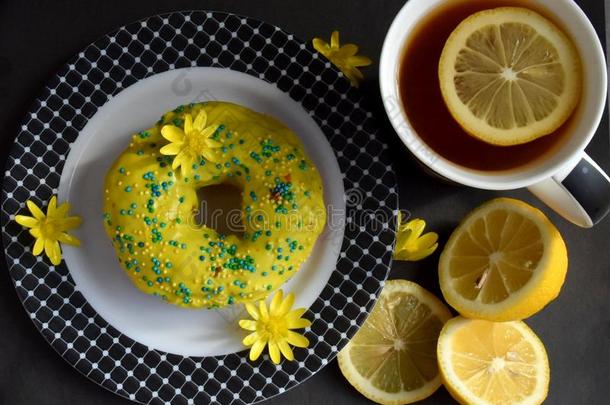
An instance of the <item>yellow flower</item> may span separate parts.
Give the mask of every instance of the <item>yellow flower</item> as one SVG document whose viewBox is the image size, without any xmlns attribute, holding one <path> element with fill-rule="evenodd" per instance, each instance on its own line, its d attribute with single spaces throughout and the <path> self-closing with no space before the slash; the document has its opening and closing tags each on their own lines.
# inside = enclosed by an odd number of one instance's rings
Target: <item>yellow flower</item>
<svg viewBox="0 0 610 405">
<path fill-rule="evenodd" d="M 160 153 L 164 155 L 176 155 L 171 166 L 175 170 L 181 166 L 181 171 L 184 176 L 189 176 L 192 168 L 196 168 L 199 164 L 202 158 L 212 162 L 217 161 L 214 149 L 218 148 L 223 145 L 211 137 L 219 127 L 216 125 L 206 127 L 207 119 L 207 115 L 204 110 L 200 110 L 194 120 L 191 114 L 186 114 L 184 118 L 184 129 L 173 125 L 166 125 L 162 127 L 161 132 L 162 136 L 171 142 L 160 149 Z"/>
<path fill-rule="evenodd" d="M 53 265 L 58 265 L 62 259 L 62 254 L 59 242 L 74 246 L 79 246 L 80 242 L 77 238 L 67 233 L 68 230 L 73 229 L 79 226 L 81 222 L 80 218 L 76 216 L 67 216 L 71 206 L 66 202 L 57 207 L 57 199 L 54 195 L 49 202 L 46 215 L 35 203 L 29 200 L 26 203 L 29 210 L 33 216 L 16 215 L 15 221 L 24 227 L 29 229 L 30 234 L 36 239 L 32 252 L 36 256 L 40 255 L 43 251 L 50 260 Z"/>
<path fill-rule="evenodd" d="M 401 214 L 399 211 L 398 220 L 398 224 L 397 240 L 394 255 L 394 260 L 407 261 L 418 261 L 432 254 L 438 248 L 438 235 L 433 232 L 422 234 L 426 225 L 425 221 L 421 219 L 415 219 L 403 224 Z"/>
<path fill-rule="evenodd" d="M 274 296 L 268 310 L 264 299 L 258 303 L 258 308 L 252 303 L 245 304 L 247 310 L 253 320 L 239 320 L 240 328 L 253 332 L 243 339 L 243 345 L 251 346 L 249 357 L 252 361 L 257 359 L 267 345 L 270 357 L 274 364 L 279 364 L 282 355 L 290 361 L 295 359 L 290 345 L 303 348 L 308 347 L 309 342 L 306 337 L 291 330 L 311 326 L 311 321 L 300 317 L 305 313 L 306 309 L 299 309 L 291 310 L 294 300 L 294 294 L 290 293 L 283 300 L 283 293 L 280 289 Z"/>
<path fill-rule="evenodd" d="M 339 40 L 339 31 L 333 31 L 331 38 L 330 44 L 320 38 L 313 38 L 313 47 L 341 70 L 350 81 L 353 86 L 358 87 L 359 81 L 364 77 L 358 68 L 359 67 L 369 66 L 372 62 L 370 58 L 361 55 L 357 55 L 358 50 L 358 46 L 354 44 L 346 44 L 341 47 Z"/>
</svg>

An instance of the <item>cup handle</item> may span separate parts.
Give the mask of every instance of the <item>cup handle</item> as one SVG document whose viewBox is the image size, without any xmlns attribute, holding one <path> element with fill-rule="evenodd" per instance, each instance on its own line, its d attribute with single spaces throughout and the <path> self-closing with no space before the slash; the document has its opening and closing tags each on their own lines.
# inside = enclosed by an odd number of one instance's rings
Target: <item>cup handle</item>
<svg viewBox="0 0 610 405">
<path fill-rule="evenodd" d="M 588 155 L 584 154 L 574 169 L 568 172 L 559 174 L 528 187 L 533 194 L 555 211 L 574 224 L 585 228 L 589 228 L 601 221 L 610 211 L 610 178 Z"/>
</svg>

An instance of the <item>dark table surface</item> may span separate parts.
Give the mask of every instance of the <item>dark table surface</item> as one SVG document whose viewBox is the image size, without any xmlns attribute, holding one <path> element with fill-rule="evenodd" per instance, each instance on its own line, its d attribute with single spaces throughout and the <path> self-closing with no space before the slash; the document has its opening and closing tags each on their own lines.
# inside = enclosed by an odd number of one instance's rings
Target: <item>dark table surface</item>
<svg viewBox="0 0 610 405">
<path fill-rule="evenodd" d="M 3 166 L 17 130 L 18 122 L 45 82 L 65 61 L 98 37 L 124 24 L 154 14 L 187 9 L 223 10 L 251 16 L 279 26 L 301 38 L 309 40 L 315 36 L 328 37 L 333 29 L 340 29 L 344 40 L 360 44 L 362 53 L 371 57 L 376 63 L 365 71 L 366 81 L 361 88 L 376 110 L 391 148 L 399 183 L 401 208 L 426 219 L 431 229 L 437 230 L 444 242 L 460 218 L 484 201 L 499 195 L 517 197 L 543 209 L 562 232 L 569 249 L 570 269 L 561 295 L 543 311 L 527 321 L 545 343 L 551 362 L 551 385 L 547 404 L 607 403 L 610 394 L 610 218 L 591 230 L 579 229 L 560 218 L 523 190 L 499 193 L 476 190 L 444 184 L 427 177 L 419 171 L 385 119 L 378 90 L 377 65 L 385 33 L 404 0 L 361 0 L 355 1 L 321 0 L 298 1 L 178 0 L 35 1 L 3 0 L 0 5 L 0 162 Z M 4 259 L 0 261 L 0 405 L 65 404 L 126 404 L 130 402 L 99 387 L 73 369 L 57 355 L 36 330 L 20 304 L 8 275 Z M 303 384 L 267 402 L 271 404 L 345 404 L 368 403 L 342 377 L 335 361 Z M 395 263 L 390 277 L 411 279 L 439 294 L 436 269 L 438 254 L 418 263 Z M 608 121 L 606 117 L 587 151 L 605 170 L 610 171 Z M 604 0 L 578 0 L 605 44 Z M 425 403 L 446 404 L 454 403 L 442 388 Z"/>
</svg>

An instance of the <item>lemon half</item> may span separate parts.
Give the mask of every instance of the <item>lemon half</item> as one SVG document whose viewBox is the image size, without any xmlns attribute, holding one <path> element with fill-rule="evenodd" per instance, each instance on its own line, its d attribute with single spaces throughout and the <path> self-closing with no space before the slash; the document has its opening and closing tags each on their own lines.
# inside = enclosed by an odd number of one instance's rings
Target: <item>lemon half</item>
<svg viewBox="0 0 610 405">
<path fill-rule="evenodd" d="M 582 83 L 581 63 L 577 50 L 570 39 L 550 21 L 529 9 L 514 7 L 501 7 L 475 13 L 460 23 L 447 40 L 439 61 L 439 74 L 440 86 L 444 100 L 454 119 L 471 135 L 490 144 L 507 146 L 525 143 L 554 132 L 568 119 L 579 102 Z"/>
<path fill-rule="evenodd" d="M 441 333 L 438 344 L 438 354 L 439 366 L 444 385 L 453 397 L 462 404 L 475 405 L 532 405 L 541 404 L 547 396 L 550 378 L 549 362 L 544 346 L 534 332 L 524 323 L 520 321 L 500 323 L 478 320 L 473 320 L 457 317 L 447 322 Z"/>
<path fill-rule="evenodd" d="M 405 404 L 415 402 L 428 397 L 438 389 L 441 384 L 436 355 L 438 337 L 444 324 L 451 316 L 447 307 L 437 298 L 415 283 L 404 280 L 392 280 L 387 282 L 374 308 L 366 321 L 354 337 L 338 355 L 339 366 L 344 376 L 358 391 L 371 400 L 383 404 Z"/>
<path fill-rule="evenodd" d="M 566 246 L 558 230 L 541 211 L 521 201 L 507 198 L 498 198 L 485 203 L 468 215 L 450 237 L 441 255 L 439 263 L 439 279 L 442 292 L 447 302 L 465 317 L 497 321 L 507 321 L 524 319 L 539 311 L 558 295 L 566 277 L 568 262 Z"/>
</svg>

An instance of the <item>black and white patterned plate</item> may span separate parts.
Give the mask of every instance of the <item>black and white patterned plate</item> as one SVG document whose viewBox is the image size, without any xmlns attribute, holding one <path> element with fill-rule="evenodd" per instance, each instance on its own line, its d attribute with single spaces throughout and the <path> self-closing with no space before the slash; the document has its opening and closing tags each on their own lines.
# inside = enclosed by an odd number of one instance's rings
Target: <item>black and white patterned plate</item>
<svg viewBox="0 0 610 405">
<path fill-rule="evenodd" d="M 93 43 L 71 60 L 49 81 L 24 119 L 7 163 L 2 193 L 1 216 L 4 248 L 9 270 L 18 294 L 35 325 L 55 350 L 69 363 L 93 381 L 122 396 L 143 403 L 191 404 L 196 403 L 252 403 L 272 397 L 302 382 L 326 365 L 357 330 L 374 304 L 389 271 L 395 234 L 394 217 L 397 211 L 396 181 L 376 124 L 360 95 L 336 68 L 310 46 L 276 27 L 253 19 L 225 13 L 194 11 L 156 16 L 127 25 Z M 173 69 L 196 66 L 220 67 L 246 73 L 272 83 L 300 104 L 313 117 L 328 139 L 336 155 L 343 178 L 347 201 L 346 225 L 341 254 L 327 284 L 305 316 L 314 322 L 305 332 L 311 342 L 310 348 L 295 350 L 296 361 L 273 365 L 266 356 L 253 363 L 247 361 L 247 351 L 212 357 L 189 357 L 154 350 L 124 335 L 101 317 L 77 289 L 66 265 L 52 266 L 45 259 L 31 255 L 31 236 L 14 222 L 14 215 L 25 212 L 25 201 L 30 199 L 43 206 L 58 190 L 61 174 L 71 146 L 87 123 L 105 103 L 125 88 L 147 77 Z"/>
</svg>

